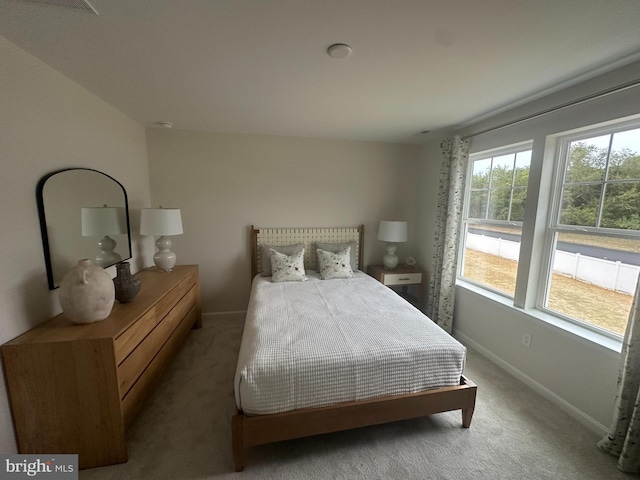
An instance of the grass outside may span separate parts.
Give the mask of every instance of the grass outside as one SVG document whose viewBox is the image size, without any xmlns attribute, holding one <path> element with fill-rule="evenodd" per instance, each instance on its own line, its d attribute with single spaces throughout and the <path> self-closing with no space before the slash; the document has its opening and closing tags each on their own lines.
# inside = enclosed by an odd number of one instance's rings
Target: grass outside
<svg viewBox="0 0 640 480">
<path fill-rule="evenodd" d="M 633 296 L 613 291 L 572 278 L 557 274 L 553 274 L 548 304 L 548 308 L 566 315 L 595 325 L 622 336 L 624 335 L 633 298 Z M 517 269 L 518 262 L 488 254 L 468 249 L 465 252 L 464 277 L 476 282 L 487 285 L 511 296 L 514 294 Z"/>
</svg>

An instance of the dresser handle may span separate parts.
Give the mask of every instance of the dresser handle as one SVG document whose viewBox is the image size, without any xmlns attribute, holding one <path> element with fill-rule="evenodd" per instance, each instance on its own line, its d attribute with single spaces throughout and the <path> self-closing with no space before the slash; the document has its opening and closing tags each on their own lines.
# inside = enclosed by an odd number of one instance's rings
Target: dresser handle
<svg viewBox="0 0 640 480">
<path fill-rule="evenodd" d="M 399 278 L 399 281 L 408 281 L 411 279 L 409 278 Z"/>
</svg>

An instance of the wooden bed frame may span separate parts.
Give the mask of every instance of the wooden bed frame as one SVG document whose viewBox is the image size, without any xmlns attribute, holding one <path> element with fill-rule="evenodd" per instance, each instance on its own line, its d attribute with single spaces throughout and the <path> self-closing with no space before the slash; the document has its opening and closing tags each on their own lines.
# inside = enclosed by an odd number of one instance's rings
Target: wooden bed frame
<svg viewBox="0 0 640 480">
<path fill-rule="evenodd" d="M 462 376 L 459 385 L 411 394 L 394 396 L 362 401 L 342 403 L 326 407 L 302 409 L 280 413 L 264 415 L 245 415 L 237 409 L 231 420 L 233 457 L 236 472 L 244 469 L 244 450 L 248 447 L 291 439 L 420 417 L 438 413 L 456 410 L 462 410 L 462 426 L 466 429 L 470 426 L 475 406 L 477 387 L 472 381 Z M 303 241 L 307 248 L 308 232 L 319 234 L 315 241 L 330 242 L 357 241 L 359 268 L 363 267 L 363 226 L 345 229 L 256 229 L 251 225 L 252 271 L 254 277 L 259 271 L 259 246 L 263 244 L 276 245 L 284 245 Z M 274 231 L 280 240 L 271 236 Z"/>
</svg>

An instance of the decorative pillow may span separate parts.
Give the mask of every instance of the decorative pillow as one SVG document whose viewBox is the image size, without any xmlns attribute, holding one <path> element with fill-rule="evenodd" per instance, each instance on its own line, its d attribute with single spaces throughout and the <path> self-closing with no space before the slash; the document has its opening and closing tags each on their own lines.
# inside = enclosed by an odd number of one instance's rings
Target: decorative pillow
<svg viewBox="0 0 640 480">
<path fill-rule="evenodd" d="M 350 248 L 350 261 L 351 267 L 354 272 L 358 270 L 358 261 L 356 257 L 356 241 L 348 241 L 350 242 L 335 243 L 319 242 L 315 242 L 317 248 L 329 252 L 336 253 L 340 252 L 344 250 L 348 247 Z M 318 271 L 320 271 L 320 265 L 318 265 Z"/>
<path fill-rule="evenodd" d="M 347 248 L 337 253 L 326 251 L 321 249 L 317 249 L 317 253 L 320 275 L 322 279 L 345 278 L 354 277 L 350 262 L 350 247 Z"/>
<path fill-rule="evenodd" d="M 305 281 L 307 280 L 304 268 L 304 248 L 298 252 L 291 255 L 287 255 L 279 252 L 272 248 L 270 252 L 272 272 L 272 282 L 299 281 Z"/>
<path fill-rule="evenodd" d="M 287 255 L 292 255 L 304 249 L 304 243 L 299 243 L 297 244 L 288 245 L 282 246 L 277 246 L 261 245 L 261 276 L 272 276 L 272 270 L 270 250 L 273 249 L 280 253 Z"/>
</svg>

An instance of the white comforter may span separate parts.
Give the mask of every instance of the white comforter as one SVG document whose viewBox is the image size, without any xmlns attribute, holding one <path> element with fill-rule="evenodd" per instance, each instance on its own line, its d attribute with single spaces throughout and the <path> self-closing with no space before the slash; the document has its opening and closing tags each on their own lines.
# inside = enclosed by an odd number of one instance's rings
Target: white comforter
<svg viewBox="0 0 640 480">
<path fill-rule="evenodd" d="M 246 414 L 267 414 L 386 396 L 412 393 L 440 387 L 458 385 L 463 368 L 466 349 L 423 314 L 391 290 L 364 273 L 357 272 L 355 278 L 322 280 L 311 274 L 306 282 L 272 283 L 270 277 L 255 277 L 253 284 L 235 377 L 235 393 L 237 406 Z"/>
</svg>

